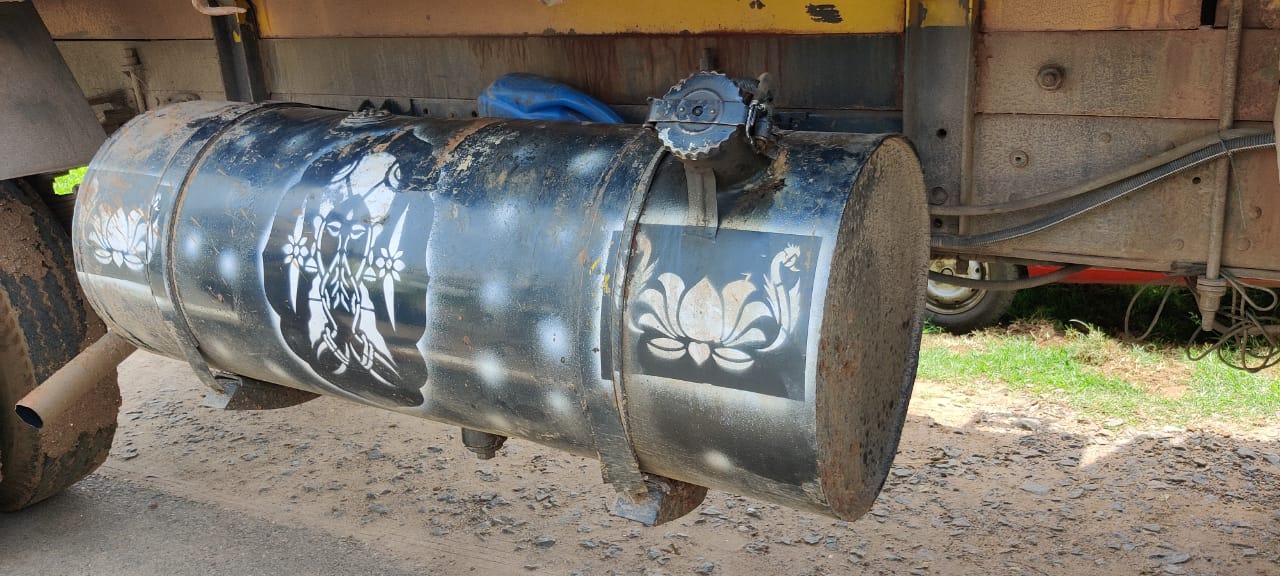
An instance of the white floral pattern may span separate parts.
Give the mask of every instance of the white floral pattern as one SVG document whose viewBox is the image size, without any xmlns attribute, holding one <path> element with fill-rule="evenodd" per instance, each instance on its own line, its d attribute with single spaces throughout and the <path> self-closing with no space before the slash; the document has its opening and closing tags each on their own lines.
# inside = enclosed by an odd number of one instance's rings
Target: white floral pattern
<svg viewBox="0 0 1280 576">
<path fill-rule="evenodd" d="M 656 358 L 674 361 L 688 356 L 698 367 L 710 360 L 721 369 L 732 372 L 741 372 L 750 368 L 761 354 L 776 350 L 784 344 L 795 329 L 801 306 L 799 276 L 784 277 L 784 271 L 796 272 L 800 249 L 792 244 L 773 256 L 769 273 L 757 284 L 748 273 L 718 289 L 704 276 L 690 288 L 680 275 L 668 272 L 652 279 L 657 263 L 652 256 L 652 242 L 641 232 L 636 241 L 639 258 L 637 280 L 641 288 L 631 308 L 630 330 L 642 335 L 643 343 Z"/>
<path fill-rule="evenodd" d="M 94 257 L 102 264 L 123 267 L 137 271 L 141 271 L 149 260 L 148 240 L 149 236 L 154 236 L 143 212 L 135 208 L 127 211 L 122 208 L 111 209 L 102 205 L 88 232 L 90 241 L 94 247 Z"/>
</svg>

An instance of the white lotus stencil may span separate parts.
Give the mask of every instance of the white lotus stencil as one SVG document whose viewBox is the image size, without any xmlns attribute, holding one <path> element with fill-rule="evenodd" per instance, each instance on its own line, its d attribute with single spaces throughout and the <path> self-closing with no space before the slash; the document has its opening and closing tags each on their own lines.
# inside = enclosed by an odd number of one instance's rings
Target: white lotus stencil
<svg viewBox="0 0 1280 576">
<path fill-rule="evenodd" d="M 102 265 L 112 264 L 138 271 L 142 270 L 149 259 L 149 252 L 147 243 L 150 229 L 142 211 L 135 208 L 126 211 L 122 208 L 111 209 L 103 205 L 89 230 L 89 238 L 94 246 L 94 256 Z"/>
<path fill-rule="evenodd" d="M 630 307 L 630 329 L 640 334 L 644 344 L 653 355 L 661 359 L 675 361 L 687 356 L 699 367 L 709 360 L 722 369 L 733 372 L 743 372 L 755 363 L 759 355 L 780 348 L 794 331 L 801 306 L 799 275 L 784 275 L 784 271 L 796 272 L 800 249 L 792 244 L 773 256 L 769 273 L 757 284 L 749 273 L 717 289 L 705 275 L 690 289 L 682 277 L 669 271 L 651 279 L 657 263 L 652 254 L 652 242 L 641 232 L 636 241 L 639 262 L 637 278 L 641 289 Z"/>
</svg>

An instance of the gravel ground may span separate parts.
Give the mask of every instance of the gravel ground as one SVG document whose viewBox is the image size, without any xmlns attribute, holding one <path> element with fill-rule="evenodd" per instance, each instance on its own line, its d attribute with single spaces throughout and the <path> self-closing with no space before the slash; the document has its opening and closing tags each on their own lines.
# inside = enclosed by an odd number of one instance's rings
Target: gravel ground
<svg viewBox="0 0 1280 576">
<path fill-rule="evenodd" d="M 99 473 L 105 477 L 278 524 L 354 541 L 420 572 L 439 574 L 1069 574 L 1073 575 L 1162 574 L 1264 575 L 1280 572 L 1280 426 L 1230 433 L 1218 428 L 1136 430 L 1090 425 L 1060 408 L 1001 393 L 966 393 L 919 381 L 896 465 L 872 513 L 851 524 L 713 490 L 700 510 L 669 525 L 647 528 L 606 514 L 613 490 L 600 483 L 598 464 L 523 441 L 511 441 L 495 460 L 479 461 L 462 448 L 456 428 L 325 398 L 282 411 L 234 413 L 201 408 L 201 386 L 184 364 L 138 352 L 120 368 L 125 403 L 113 456 Z M 193 554 L 190 565 L 207 574 L 238 574 Z"/>
</svg>

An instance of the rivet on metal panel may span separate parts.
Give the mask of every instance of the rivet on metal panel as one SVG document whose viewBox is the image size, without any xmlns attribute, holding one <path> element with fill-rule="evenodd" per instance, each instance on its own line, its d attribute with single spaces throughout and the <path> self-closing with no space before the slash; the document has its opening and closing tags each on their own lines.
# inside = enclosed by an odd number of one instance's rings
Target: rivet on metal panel
<svg viewBox="0 0 1280 576">
<path fill-rule="evenodd" d="M 929 199 L 929 203 L 935 205 L 940 205 L 945 204 L 948 195 L 946 189 L 940 186 L 936 186 L 930 190 Z"/>
<path fill-rule="evenodd" d="M 1042 89 L 1051 91 L 1059 89 L 1062 85 L 1065 75 L 1063 68 L 1056 65 L 1047 65 L 1040 68 L 1037 74 L 1037 83 Z"/>
<path fill-rule="evenodd" d="M 1029 156 L 1024 150 L 1014 150 L 1009 157 L 1011 165 L 1018 168 L 1025 168 L 1029 163 Z"/>
</svg>

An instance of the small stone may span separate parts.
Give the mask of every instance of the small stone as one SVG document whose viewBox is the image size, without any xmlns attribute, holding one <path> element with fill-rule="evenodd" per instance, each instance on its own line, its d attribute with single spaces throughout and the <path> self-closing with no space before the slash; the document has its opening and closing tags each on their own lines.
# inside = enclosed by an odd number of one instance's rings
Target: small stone
<svg viewBox="0 0 1280 576">
<path fill-rule="evenodd" d="M 1180 575 L 1185 574 L 1185 570 L 1179 566 L 1170 564 L 1165 564 L 1163 568 L 1164 573 L 1174 575 Z"/>
<path fill-rule="evenodd" d="M 653 547 L 649 547 L 646 551 L 646 555 L 648 559 L 652 560 L 656 560 L 660 559 L 664 555 L 661 551 Z"/>
<path fill-rule="evenodd" d="M 245 461 L 251 461 L 256 459 L 257 455 L 253 453 L 248 453 L 241 455 L 241 459 Z"/>
<path fill-rule="evenodd" d="M 1257 458 L 1257 454 L 1254 450 L 1247 448 L 1242 447 L 1237 449 L 1236 453 L 1239 457 L 1252 459 Z"/>
<path fill-rule="evenodd" d="M 913 473 L 910 469 L 904 468 L 893 468 L 891 472 L 894 476 L 899 477 L 908 477 L 913 475 Z"/>
<path fill-rule="evenodd" d="M 374 447 L 376 448 L 372 448 L 366 452 L 367 459 L 371 461 L 377 460 L 381 460 L 386 458 L 385 454 L 378 448 Z"/>
<path fill-rule="evenodd" d="M 127 447 L 120 455 L 121 460 L 129 460 L 134 458 L 138 456 L 139 452 L 135 447 Z"/>
<path fill-rule="evenodd" d="M 1126 422 L 1121 419 L 1111 419 L 1104 422 L 1104 427 L 1109 428 L 1116 428 L 1121 426 Z"/>
<path fill-rule="evenodd" d="M 807 544 L 811 545 L 815 545 L 819 543 L 823 540 L 823 536 L 815 533 L 811 533 L 803 537 L 802 540 Z"/>
<path fill-rule="evenodd" d="M 1067 494 L 1067 498 L 1072 499 L 1077 499 L 1082 497 L 1085 493 L 1084 489 L 1080 488 L 1075 488 Z"/>
<path fill-rule="evenodd" d="M 1280 455 L 1273 453 L 1262 453 L 1262 458 L 1272 465 L 1280 466 Z"/>
<path fill-rule="evenodd" d="M 700 564 L 694 569 L 695 573 L 705 576 L 713 574 L 718 566 L 713 562 L 708 561 Z"/>
<path fill-rule="evenodd" d="M 710 506 L 703 509 L 699 512 L 700 515 L 711 516 L 723 516 L 724 512 L 712 506 Z"/>
<path fill-rule="evenodd" d="M 1040 429 L 1042 425 L 1040 420 L 1033 418 L 1018 418 L 1013 423 L 1019 428 L 1030 431 L 1035 431 Z"/>
<path fill-rule="evenodd" d="M 1174 553 L 1163 556 L 1163 562 L 1167 564 L 1181 564 L 1189 561 L 1191 557 L 1190 554 L 1184 553 Z"/>
<path fill-rule="evenodd" d="M 440 527 L 433 527 L 430 531 L 431 536 L 443 536 L 448 534 L 450 532 L 446 528 Z"/>
<path fill-rule="evenodd" d="M 759 509 L 752 507 L 748 507 L 746 510 L 746 515 L 754 518 L 761 519 L 762 517 L 761 511 Z"/>
<path fill-rule="evenodd" d="M 963 528 L 972 527 L 972 522 L 965 517 L 961 516 L 953 519 L 951 523 L 954 526 Z"/>
<path fill-rule="evenodd" d="M 1040 496 L 1048 495 L 1051 491 L 1050 488 L 1031 481 L 1027 481 L 1022 484 L 1020 488 L 1024 491 Z"/>
<path fill-rule="evenodd" d="M 1139 526 L 1139 528 L 1145 531 L 1153 533 L 1161 533 L 1165 531 L 1165 527 L 1161 525 L 1157 524 L 1144 524 Z"/>
<path fill-rule="evenodd" d="M 594 540 L 586 539 L 579 541 L 579 546 L 586 549 L 595 549 L 600 545 Z"/>
<path fill-rule="evenodd" d="M 533 538 L 532 544 L 537 547 L 544 548 L 550 548 L 556 544 L 556 539 L 548 535 L 541 535 Z"/>
<path fill-rule="evenodd" d="M 379 503 L 373 503 L 368 508 L 368 512 L 383 515 L 389 514 L 390 510 L 386 505 Z"/>
</svg>

